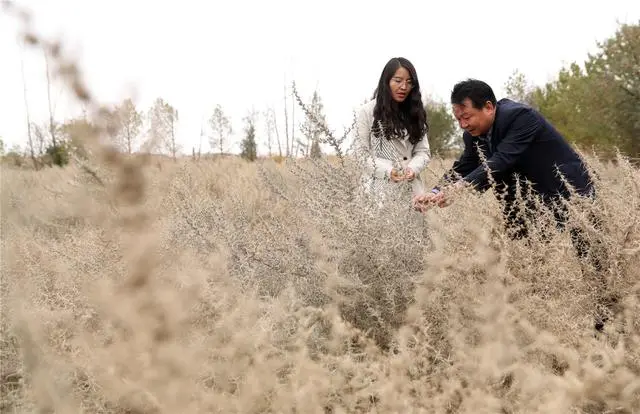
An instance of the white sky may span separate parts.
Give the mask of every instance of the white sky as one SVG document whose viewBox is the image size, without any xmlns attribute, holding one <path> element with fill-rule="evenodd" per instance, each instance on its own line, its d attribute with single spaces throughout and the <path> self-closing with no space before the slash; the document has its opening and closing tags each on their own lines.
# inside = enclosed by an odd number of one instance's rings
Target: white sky
<svg viewBox="0 0 640 414">
<path fill-rule="evenodd" d="M 275 104 L 279 123 L 283 121 L 283 90 L 294 78 L 303 97 L 309 99 L 316 86 L 323 100 L 331 129 L 340 132 L 351 122 L 353 109 L 372 94 L 386 60 L 394 56 L 403 56 L 415 63 L 423 93 L 446 101 L 453 83 L 471 76 L 490 82 L 500 99 L 504 83 L 516 68 L 538 85 L 552 79 L 562 66 L 573 61 L 582 62 L 600 41 L 614 34 L 618 22 L 639 22 L 640 0 L 579 1 L 575 0 L 540 0 L 536 2 L 496 1 L 425 1 L 305 0 L 165 1 L 119 0 L 28 0 L 15 2 L 31 9 L 39 34 L 63 40 L 65 48 L 77 56 L 93 93 L 103 102 L 117 102 L 130 95 L 145 111 L 156 97 L 162 97 L 180 111 L 179 138 L 187 154 L 198 143 L 201 124 L 219 103 L 231 117 L 238 140 L 243 117 L 251 106 L 259 110 Z M 44 61 L 40 52 L 21 48 L 17 41 L 18 20 L 3 12 L 0 16 L 0 135 L 7 146 L 26 142 L 25 108 L 20 67 L 23 57 L 31 119 L 42 123 L 48 119 Z M 55 115 L 60 121 L 79 112 L 67 92 L 58 85 L 51 89 Z M 296 124 L 304 114 L 296 107 Z"/>
</svg>

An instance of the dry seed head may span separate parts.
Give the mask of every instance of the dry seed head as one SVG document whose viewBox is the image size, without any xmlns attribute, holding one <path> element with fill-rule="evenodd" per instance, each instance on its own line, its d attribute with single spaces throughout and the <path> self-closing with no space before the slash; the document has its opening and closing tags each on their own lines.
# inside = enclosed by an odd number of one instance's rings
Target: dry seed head
<svg viewBox="0 0 640 414">
<path fill-rule="evenodd" d="M 49 52 L 51 56 L 55 59 L 56 59 L 60 56 L 60 52 L 61 46 L 59 42 L 54 42 L 49 45 Z"/>
<path fill-rule="evenodd" d="M 39 38 L 35 35 L 30 33 L 26 33 L 23 38 L 24 40 L 27 44 L 35 46 L 36 45 L 39 43 Z"/>
<path fill-rule="evenodd" d="M 141 168 L 137 165 L 135 160 L 126 160 L 120 165 L 119 174 L 120 175 L 116 189 L 118 195 L 126 204 L 133 205 L 139 204 L 143 201 L 145 194 L 145 180 Z"/>
<path fill-rule="evenodd" d="M 73 82 L 73 86 L 74 94 L 75 92 L 77 98 L 87 103 L 92 101 L 91 95 L 85 85 L 80 81 L 76 79 Z"/>
<path fill-rule="evenodd" d="M 68 62 L 62 62 L 59 66 L 58 70 L 61 76 L 65 77 L 74 78 L 80 75 L 77 67 L 75 64 Z"/>
</svg>

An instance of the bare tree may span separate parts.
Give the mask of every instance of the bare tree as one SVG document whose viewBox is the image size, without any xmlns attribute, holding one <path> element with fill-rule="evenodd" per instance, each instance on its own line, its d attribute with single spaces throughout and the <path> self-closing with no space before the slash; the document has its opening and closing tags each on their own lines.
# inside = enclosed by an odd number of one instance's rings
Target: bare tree
<svg viewBox="0 0 640 414">
<path fill-rule="evenodd" d="M 153 106 L 150 111 L 150 135 L 153 143 L 152 147 L 159 147 L 169 152 L 175 161 L 177 158 L 177 153 L 182 149 L 176 138 L 176 128 L 179 118 L 178 111 L 161 98 L 157 98 Z"/>
<path fill-rule="evenodd" d="M 32 132 L 32 139 L 30 145 L 32 145 L 32 149 L 36 157 L 43 155 L 47 146 L 47 137 L 48 125 L 41 126 L 37 124 L 32 122 L 30 128 Z"/>
<path fill-rule="evenodd" d="M 201 127 L 200 131 L 198 148 L 197 155 L 197 159 L 199 160 L 201 156 L 202 144 L 203 138 L 205 134 L 204 133 L 204 128 L 201 122 Z"/>
<path fill-rule="evenodd" d="M 139 138 L 142 125 L 142 113 L 138 111 L 135 105 L 130 99 L 126 99 L 117 108 L 116 113 L 119 129 L 118 140 L 121 146 L 130 154 L 133 152 L 133 148 Z"/>
<path fill-rule="evenodd" d="M 243 119 L 245 126 L 244 131 L 245 135 L 240 144 L 241 150 L 241 157 L 250 161 L 255 161 L 257 158 L 257 152 L 256 127 L 258 116 L 258 112 L 252 109 L 251 109 Z"/>
<path fill-rule="evenodd" d="M 209 125 L 213 134 L 209 136 L 210 147 L 214 148 L 218 148 L 220 155 L 223 155 L 228 146 L 228 140 L 233 131 L 233 129 L 229 118 L 225 114 L 220 104 L 217 104 L 213 113 L 209 120 Z"/>
<path fill-rule="evenodd" d="M 266 138 L 267 153 L 270 158 L 272 155 L 272 135 L 274 130 L 273 128 L 273 124 L 269 108 L 263 112 L 264 125 Z"/>
<path fill-rule="evenodd" d="M 293 95 L 293 91 L 292 89 L 291 96 L 292 96 L 291 103 L 292 112 L 291 115 L 291 142 L 292 148 L 295 141 L 295 99 Z M 295 157 L 295 151 L 293 154 L 294 154 Z"/>
<path fill-rule="evenodd" d="M 306 141 L 298 140 L 299 145 L 303 148 L 303 152 L 306 157 L 311 156 L 312 151 L 315 158 L 320 155 L 320 142 L 323 138 L 323 132 L 322 128 L 319 124 L 319 122 L 326 124 L 326 118 L 323 112 L 323 103 L 316 89 L 313 95 L 310 105 L 307 107 L 310 112 L 311 117 L 307 117 L 300 127 L 301 132 Z"/>
<path fill-rule="evenodd" d="M 21 72 L 23 87 L 23 92 L 25 108 L 26 116 L 27 129 L 28 147 L 29 152 L 32 159 L 33 165 L 36 170 L 40 169 L 40 164 L 37 157 L 36 157 L 33 139 L 31 131 L 31 125 L 30 114 L 27 95 L 27 89 L 25 76 L 24 71 L 24 59 L 21 55 Z"/>
<path fill-rule="evenodd" d="M 51 94 L 50 92 L 51 86 L 49 68 L 49 62 L 48 55 L 46 49 L 43 51 L 45 62 L 46 73 L 47 89 L 47 96 L 49 115 L 49 130 L 53 147 L 56 148 L 58 145 L 56 137 L 53 117 L 53 113 L 51 99 Z"/>
<path fill-rule="evenodd" d="M 276 136 L 276 138 L 278 149 L 279 156 L 281 157 L 283 156 L 281 142 L 278 128 L 277 123 L 276 113 L 274 108 L 272 107 L 270 111 L 272 115 L 273 128 Z"/>
<path fill-rule="evenodd" d="M 273 135 L 275 132 L 276 143 L 278 151 L 278 155 L 282 158 L 282 148 L 279 133 L 277 126 L 277 122 L 275 110 L 271 107 L 268 107 L 263 114 L 265 125 L 265 129 L 267 141 L 268 155 L 271 157 L 273 154 Z"/>
<path fill-rule="evenodd" d="M 286 83 L 284 86 L 284 123 L 286 147 L 286 155 L 288 158 L 291 154 L 291 149 L 289 140 L 288 121 L 287 97 L 287 94 Z"/>
</svg>

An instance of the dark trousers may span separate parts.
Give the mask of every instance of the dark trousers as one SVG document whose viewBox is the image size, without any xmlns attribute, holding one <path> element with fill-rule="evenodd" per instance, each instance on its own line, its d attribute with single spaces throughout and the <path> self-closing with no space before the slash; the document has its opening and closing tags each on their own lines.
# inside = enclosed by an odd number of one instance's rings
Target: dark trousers
<svg viewBox="0 0 640 414">
<path fill-rule="evenodd" d="M 562 203 L 554 200 L 543 203 L 543 208 L 549 210 L 553 216 L 556 230 L 564 231 L 568 228 L 571 240 L 578 257 L 582 260 L 588 259 L 593 268 L 597 272 L 604 272 L 608 267 L 604 246 L 598 237 L 591 241 L 585 229 L 576 225 L 567 225 L 569 212 Z M 512 203 L 506 203 L 503 212 L 507 231 L 511 239 L 516 240 L 528 238 L 530 234 L 530 224 L 538 222 L 543 213 L 533 202 L 527 202 L 524 208 L 515 207 Z M 589 224 L 600 233 L 603 229 L 602 221 L 594 211 L 589 211 L 588 217 Z M 542 227 L 540 233 L 542 241 L 546 242 L 550 240 L 551 235 L 549 230 Z"/>
<path fill-rule="evenodd" d="M 568 212 L 566 206 L 559 199 L 542 202 L 542 206 L 553 214 L 555 228 L 562 232 L 568 229 L 573 246 L 577 256 L 581 260 L 583 277 L 590 279 L 595 288 L 595 295 L 596 299 L 594 317 L 595 329 L 602 330 L 604 324 L 609 318 L 618 301 L 617 296 L 608 293 L 608 287 L 606 273 L 610 265 L 607 249 L 600 237 L 589 237 L 586 229 L 582 226 L 568 223 Z M 532 223 L 537 223 L 542 216 L 542 210 L 532 201 L 519 201 L 520 205 L 524 204 L 524 208 L 520 207 L 513 197 L 503 199 L 503 212 L 506 230 L 510 238 L 514 240 L 524 239 L 530 236 Z M 599 234 L 603 229 L 603 224 L 595 209 L 588 208 L 588 222 Z M 551 235 L 549 231 L 543 227 L 539 229 L 542 242 L 550 242 Z M 587 203 L 592 202 L 593 196 L 586 198 Z"/>
</svg>

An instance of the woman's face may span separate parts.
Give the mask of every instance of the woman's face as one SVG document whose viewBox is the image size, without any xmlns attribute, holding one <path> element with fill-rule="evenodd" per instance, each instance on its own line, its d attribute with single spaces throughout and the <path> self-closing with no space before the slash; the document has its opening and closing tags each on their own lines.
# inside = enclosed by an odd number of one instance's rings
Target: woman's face
<svg viewBox="0 0 640 414">
<path fill-rule="evenodd" d="M 411 77 L 409 71 L 403 67 L 399 67 L 396 71 L 390 80 L 390 88 L 393 100 L 399 103 L 403 102 L 407 98 L 413 86 Z"/>
</svg>

